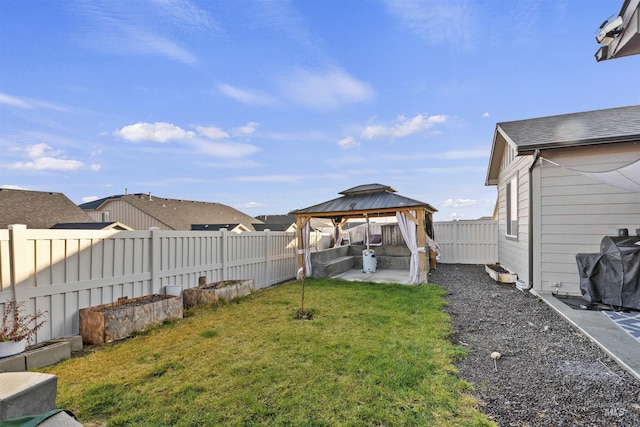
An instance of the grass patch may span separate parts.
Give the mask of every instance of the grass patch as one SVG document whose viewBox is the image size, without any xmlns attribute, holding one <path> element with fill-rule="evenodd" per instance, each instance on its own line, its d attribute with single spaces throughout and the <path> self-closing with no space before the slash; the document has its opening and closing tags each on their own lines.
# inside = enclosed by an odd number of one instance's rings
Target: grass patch
<svg viewBox="0 0 640 427">
<path fill-rule="evenodd" d="M 299 308 L 300 284 L 294 282 L 257 292 L 235 304 L 192 309 L 182 321 L 156 328 L 147 333 L 101 349 L 85 357 L 71 359 L 40 371 L 58 375 L 58 407 L 71 410 L 85 424 L 113 426 L 148 425 L 156 426 L 245 425 L 288 426 L 400 426 L 493 425 L 477 409 L 477 404 L 468 394 L 471 385 L 457 378 L 452 361 L 463 352 L 450 342 L 451 329 L 448 317 L 442 310 L 444 292 L 436 286 L 410 286 L 307 279 L 305 286 L 305 303 L 313 313 L 313 320 L 297 320 L 295 314 Z"/>
</svg>

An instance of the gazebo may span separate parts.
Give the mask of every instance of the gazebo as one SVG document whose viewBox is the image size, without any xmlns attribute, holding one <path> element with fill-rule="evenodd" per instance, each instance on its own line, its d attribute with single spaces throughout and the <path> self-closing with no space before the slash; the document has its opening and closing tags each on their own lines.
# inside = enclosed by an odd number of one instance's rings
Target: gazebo
<svg viewBox="0 0 640 427">
<path fill-rule="evenodd" d="M 341 197 L 308 207 L 290 212 L 296 219 L 298 250 L 297 256 L 299 269 L 304 268 L 305 275 L 311 275 L 311 268 L 309 242 L 310 226 L 309 222 L 311 218 L 324 218 L 331 219 L 336 229 L 336 245 L 339 241 L 339 229 L 350 219 L 364 219 L 368 222 L 370 218 L 396 216 L 403 237 L 411 253 L 409 284 L 427 283 L 428 264 L 427 259 L 426 236 L 433 238 L 433 213 L 438 211 L 429 204 L 399 195 L 392 187 L 380 184 L 364 184 L 340 192 Z"/>
</svg>

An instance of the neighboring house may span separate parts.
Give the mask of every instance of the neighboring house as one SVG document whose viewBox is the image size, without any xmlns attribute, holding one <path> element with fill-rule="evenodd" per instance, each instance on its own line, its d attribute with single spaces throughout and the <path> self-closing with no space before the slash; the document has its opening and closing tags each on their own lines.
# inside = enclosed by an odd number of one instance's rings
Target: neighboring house
<svg viewBox="0 0 640 427">
<path fill-rule="evenodd" d="M 259 215 L 255 217 L 265 224 L 255 227 L 257 231 L 263 231 L 264 229 L 268 229 L 272 231 L 284 231 L 295 232 L 295 225 L 296 221 L 294 215 L 284 214 L 286 215 Z"/>
<path fill-rule="evenodd" d="M 556 292 L 580 295 L 579 274 L 575 257 L 577 253 L 598 253 L 603 236 L 618 235 L 618 228 L 628 228 L 633 235 L 640 226 L 640 105 L 500 123 L 496 125 L 485 185 L 498 186 L 497 218 L 499 223 L 498 260 L 502 266 L 518 276 L 519 287 L 532 287 L 535 292 Z"/>
<path fill-rule="evenodd" d="M 220 231 L 221 229 L 225 229 L 228 231 L 232 231 L 236 233 L 240 233 L 249 231 L 253 231 L 247 227 L 239 223 L 233 224 L 191 224 L 191 230 L 196 231 Z M 253 226 L 258 225 L 257 223 Z"/>
<path fill-rule="evenodd" d="M 596 37 L 597 42 L 601 45 L 595 55 L 597 61 L 601 61 L 623 57 L 631 55 L 640 54 L 640 0 L 625 0 L 619 13 L 615 18 L 608 19 L 602 24 Z"/>
<path fill-rule="evenodd" d="M 132 230 L 132 228 L 118 222 L 93 222 L 91 223 L 62 223 L 56 224 L 50 228 L 53 229 L 62 229 L 85 230 L 117 230 L 121 231 Z"/>
<path fill-rule="evenodd" d="M 91 223 L 95 221 L 62 193 L 9 189 L 0 189 L 0 229 L 6 229 L 9 224 L 23 224 L 32 229 L 48 229 L 56 224 L 64 222 Z"/>
<path fill-rule="evenodd" d="M 163 198 L 146 194 L 113 195 L 112 196 L 79 205 L 80 207 L 95 220 L 105 222 L 116 221 L 126 225 L 136 230 L 146 230 L 153 226 L 166 230 L 191 230 L 193 224 L 241 224 L 249 230 L 253 231 L 253 223 L 262 223 L 254 218 L 224 204 L 196 201 Z"/>
</svg>

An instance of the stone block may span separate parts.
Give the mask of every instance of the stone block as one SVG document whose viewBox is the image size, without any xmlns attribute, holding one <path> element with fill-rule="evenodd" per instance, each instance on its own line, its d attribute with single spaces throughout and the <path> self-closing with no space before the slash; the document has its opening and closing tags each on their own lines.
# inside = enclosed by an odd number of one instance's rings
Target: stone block
<svg viewBox="0 0 640 427">
<path fill-rule="evenodd" d="M 29 415 L 41 414 L 49 411 L 55 408 L 55 404 L 57 389 L 57 377 L 54 375 L 32 372 L 6 372 L 0 374 L 0 420 L 4 420 Z"/>
<path fill-rule="evenodd" d="M 83 349 L 83 345 L 82 336 L 80 335 L 73 335 L 75 336 L 70 336 L 51 340 L 51 342 L 69 342 L 70 346 L 71 352 L 75 352 L 80 351 Z"/>
<path fill-rule="evenodd" d="M 0 359 L 0 372 L 22 372 L 26 370 L 26 366 L 25 357 L 23 353 L 20 354 Z"/>
<path fill-rule="evenodd" d="M 183 290 L 183 296 L 184 308 L 189 309 L 197 305 L 203 305 L 215 303 L 219 300 L 230 301 L 236 298 L 247 295 L 255 291 L 254 279 L 245 279 L 243 280 L 229 280 L 200 285 L 197 287 Z"/>
<path fill-rule="evenodd" d="M 62 360 L 69 359 L 71 356 L 71 346 L 69 342 L 49 342 L 42 346 L 28 351 L 24 352 L 25 360 L 26 370 L 36 369 L 42 367 L 54 364 Z"/>
<path fill-rule="evenodd" d="M 102 344 L 128 337 L 135 331 L 147 329 L 151 326 L 160 324 L 169 319 L 178 319 L 183 317 L 183 303 L 181 298 L 176 296 L 154 294 L 131 299 L 122 298 L 116 303 L 112 303 L 81 309 L 79 315 L 81 336 L 84 342 L 90 344 Z"/>
</svg>

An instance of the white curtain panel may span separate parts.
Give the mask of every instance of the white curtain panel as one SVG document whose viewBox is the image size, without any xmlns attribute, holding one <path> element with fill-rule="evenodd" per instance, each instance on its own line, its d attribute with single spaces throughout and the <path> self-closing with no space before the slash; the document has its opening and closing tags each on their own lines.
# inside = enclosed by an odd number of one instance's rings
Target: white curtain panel
<svg viewBox="0 0 640 427">
<path fill-rule="evenodd" d="M 302 233 L 303 246 L 304 252 L 304 256 L 305 276 L 310 278 L 312 271 L 310 257 L 310 236 L 311 226 L 310 221 L 308 221 L 303 228 Z"/>
<path fill-rule="evenodd" d="M 338 223 L 337 225 L 335 221 L 332 221 L 334 225 L 334 236 L 335 242 L 333 247 L 337 247 L 341 246 L 342 241 L 341 230 Z"/>
<path fill-rule="evenodd" d="M 419 254 L 417 242 L 417 225 L 402 212 L 397 212 L 396 216 L 401 233 L 407 245 L 411 252 L 410 265 L 410 275 L 408 283 L 413 284 L 420 284 L 420 277 Z M 415 216 L 415 210 L 410 212 Z"/>
</svg>

